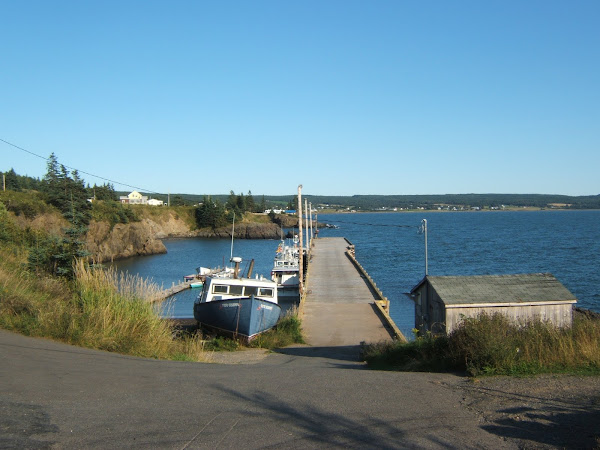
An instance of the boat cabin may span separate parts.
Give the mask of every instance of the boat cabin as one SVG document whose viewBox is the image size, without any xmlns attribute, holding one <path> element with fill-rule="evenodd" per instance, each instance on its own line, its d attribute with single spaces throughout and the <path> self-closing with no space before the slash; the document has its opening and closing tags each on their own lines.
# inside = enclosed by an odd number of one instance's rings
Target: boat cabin
<svg viewBox="0 0 600 450">
<path fill-rule="evenodd" d="M 201 302 L 206 302 L 224 300 L 239 298 L 247 298 L 253 296 L 273 303 L 277 303 L 277 292 L 276 285 L 272 281 L 261 278 L 252 279 L 250 278 L 229 278 L 207 277 L 204 284 L 202 292 L 199 297 Z"/>
</svg>

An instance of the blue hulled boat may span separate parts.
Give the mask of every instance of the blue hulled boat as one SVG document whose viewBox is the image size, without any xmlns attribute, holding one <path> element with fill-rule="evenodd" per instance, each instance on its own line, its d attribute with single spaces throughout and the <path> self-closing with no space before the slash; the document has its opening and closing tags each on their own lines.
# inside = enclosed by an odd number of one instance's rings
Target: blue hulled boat
<svg viewBox="0 0 600 450">
<path fill-rule="evenodd" d="M 194 304 L 194 317 L 200 324 L 220 331 L 250 339 L 276 325 L 280 317 L 281 309 L 278 304 L 277 285 L 274 281 L 261 277 L 249 278 L 238 277 L 240 258 L 232 258 L 236 269 L 207 276 L 204 282 L 203 289 Z"/>
</svg>

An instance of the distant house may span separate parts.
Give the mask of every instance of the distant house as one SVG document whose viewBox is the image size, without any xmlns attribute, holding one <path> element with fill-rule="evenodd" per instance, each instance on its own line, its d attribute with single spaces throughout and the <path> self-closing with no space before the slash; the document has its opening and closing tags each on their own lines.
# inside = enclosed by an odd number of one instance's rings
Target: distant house
<svg viewBox="0 0 600 450">
<path fill-rule="evenodd" d="M 149 199 L 147 202 L 148 205 L 153 206 L 163 206 L 164 204 L 165 203 L 161 200 L 155 199 Z"/>
<path fill-rule="evenodd" d="M 464 318 L 472 318 L 484 313 L 490 314 L 501 313 L 516 323 L 535 318 L 550 322 L 559 327 L 571 327 L 573 307 L 577 300 L 573 294 L 552 275 L 548 273 L 538 273 L 534 274 L 500 275 L 468 276 L 427 276 L 410 291 L 415 301 L 415 327 L 421 332 L 444 333 L 448 334 L 454 330 Z"/>
<path fill-rule="evenodd" d="M 128 204 L 147 204 L 148 202 L 148 197 L 143 195 L 136 191 L 132 191 L 131 193 L 126 196 L 120 196 L 120 199 L 121 203 Z"/>
</svg>

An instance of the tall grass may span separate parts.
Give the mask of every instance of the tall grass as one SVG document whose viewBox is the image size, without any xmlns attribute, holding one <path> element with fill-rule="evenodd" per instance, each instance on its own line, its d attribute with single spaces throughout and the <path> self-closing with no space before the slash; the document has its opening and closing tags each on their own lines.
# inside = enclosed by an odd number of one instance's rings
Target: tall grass
<svg viewBox="0 0 600 450">
<path fill-rule="evenodd" d="M 144 357 L 168 359 L 202 361 L 207 356 L 201 334 L 180 335 L 171 323 L 160 318 L 148 300 L 157 294 L 159 288 L 138 277 L 118 274 L 115 270 L 95 270 L 88 267 L 82 262 L 78 262 L 75 268 L 76 279 L 70 283 L 57 278 L 35 276 L 22 269 L 22 257 L 4 248 L 0 250 L 0 327 L 20 332 L 27 335 L 48 337 L 76 345 Z"/>
<path fill-rule="evenodd" d="M 465 319 L 456 330 L 447 337 L 428 335 L 406 344 L 398 343 L 386 343 L 367 346 L 364 351 L 365 359 L 371 367 L 395 370 L 430 371 L 464 371 L 471 375 L 526 375 L 544 373 L 600 374 L 600 320 L 587 317 L 576 317 L 571 328 L 557 328 L 549 323 L 537 320 L 519 324 L 510 323 L 506 317 L 500 314 L 490 316 L 485 314 L 473 319 Z"/>
<path fill-rule="evenodd" d="M 249 343 L 249 347 L 271 349 L 284 347 L 298 343 L 304 343 L 301 326 L 301 320 L 299 319 L 297 309 L 293 308 L 284 315 L 279 321 L 275 327 L 260 334 Z"/>
</svg>

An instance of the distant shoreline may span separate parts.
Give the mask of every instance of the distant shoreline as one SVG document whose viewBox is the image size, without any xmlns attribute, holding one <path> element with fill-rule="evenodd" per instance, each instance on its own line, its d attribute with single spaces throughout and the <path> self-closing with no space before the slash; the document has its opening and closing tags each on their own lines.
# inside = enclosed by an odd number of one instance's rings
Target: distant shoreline
<svg viewBox="0 0 600 450">
<path fill-rule="evenodd" d="M 496 209 L 481 209 L 477 210 L 471 209 L 453 210 L 441 209 L 443 210 L 433 209 L 423 209 L 401 210 L 396 211 L 390 210 L 353 210 L 349 211 L 337 210 L 319 210 L 317 214 L 352 214 L 375 213 L 382 213 L 386 214 L 393 213 L 461 213 L 484 213 L 507 212 L 527 212 L 550 211 L 555 212 L 578 211 L 600 211 L 600 209 L 574 208 L 550 208 L 528 207 L 510 207 L 512 208 Z"/>
</svg>

